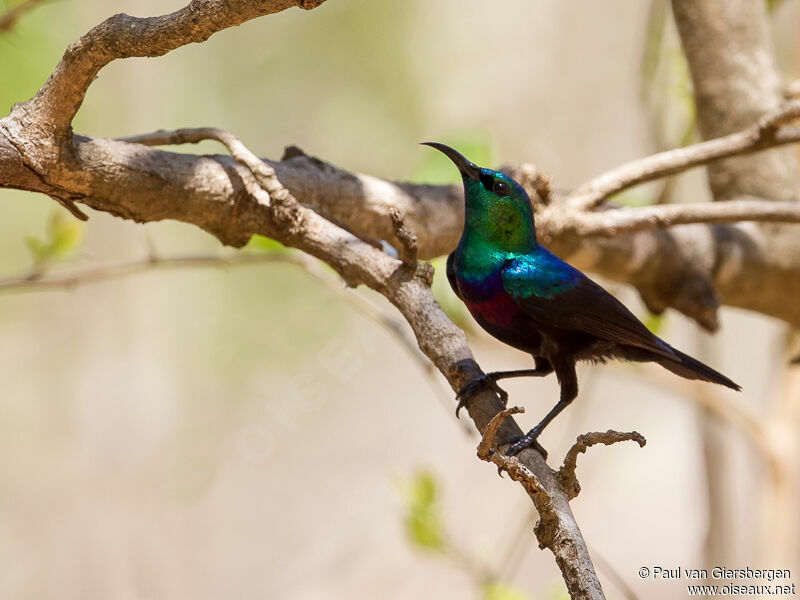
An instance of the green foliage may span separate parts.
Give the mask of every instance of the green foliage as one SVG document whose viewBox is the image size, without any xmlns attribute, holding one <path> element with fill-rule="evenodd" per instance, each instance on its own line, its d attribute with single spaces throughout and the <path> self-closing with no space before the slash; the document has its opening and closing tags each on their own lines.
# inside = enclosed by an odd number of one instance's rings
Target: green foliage
<svg viewBox="0 0 800 600">
<path fill-rule="evenodd" d="M 441 516 L 438 504 L 438 492 L 437 483 L 433 475 L 429 471 L 420 470 L 402 486 L 406 502 L 404 521 L 407 535 L 414 545 L 424 550 L 436 552 L 444 552 L 446 548 Z"/>
<path fill-rule="evenodd" d="M 511 586 L 495 581 L 490 581 L 483 585 L 482 596 L 482 600 L 530 600 L 531 596 Z"/>
<path fill-rule="evenodd" d="M 40 239 L 34 236 L 27 236 L 25 240 L 33 258 L 35 268 L 41 269 L 52 263 L 68 259 L 75 255 L 83 238 L 83 223 L 75 219 L 62 209 L 57 208 L 52 211 L 48 220 L 44 239 Z"/>
</svg>

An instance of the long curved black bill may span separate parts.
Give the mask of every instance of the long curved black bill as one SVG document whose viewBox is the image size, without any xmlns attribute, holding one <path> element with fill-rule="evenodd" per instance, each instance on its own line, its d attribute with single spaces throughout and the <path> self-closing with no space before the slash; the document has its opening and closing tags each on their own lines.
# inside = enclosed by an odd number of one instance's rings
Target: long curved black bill
<svg viewBox="0 0 800 600">
<path fill-rule="evenodd" d="M 446 145 L 436 142 L 423 142 L 420 144 L 432 147 L 440 151 L 448 157 L 457 167 L 461 173 L 465 176 L 475 180 L 479 180 L 480 168 L 466 158 L 456 150 Z"/>
</svg>

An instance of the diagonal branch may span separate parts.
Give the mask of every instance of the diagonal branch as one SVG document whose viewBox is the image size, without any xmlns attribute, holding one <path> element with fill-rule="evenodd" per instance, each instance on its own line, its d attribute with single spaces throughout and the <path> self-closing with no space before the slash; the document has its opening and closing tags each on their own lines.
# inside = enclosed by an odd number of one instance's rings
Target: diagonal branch
<svg viewBox="0 0 800 600">
<path fill-rule="evenodd" d="M 740 155 L 800 141 L 800 128 L 784 124 L 800 117 L 800 100 L 791 100 L 782 108 L 746 129 L 729 135 L 681 148 L 670 150 L 632 161 L 609 171 L 584 184 L 567 196 L 570 204 L 580 209 L 589 210 L 602 204 L 609 196 L 639 184 L 676 174 L 697 166 L 704 165 L 716 160 Z"/>
<path fill-rule="evenodd" d="M 454 391 L 482 373 L 473 358 L 463 331 L 450 321 L 435 301 L 430 288 L 432 272 L 429 266 L 419 263 L 412 267 L 353 236 L 299 203 L 277 179 L 273 168 L 259 159 L 232 134 L 210 128 L 190 130 L 187 134 L 174 138 L 184 142 L 188 137 L 194 141 L 205 135 L 226 145 L 237 160 L 248 168 L 242 179 L 245 188 L 255 201 L 238 206 L 239 220 L 256 226 L 254 231 L 306 252 L 332 266 L 350 286 L 365 284 L 380 293 L 399 309 L 414 331 L 420 348 L 447 379 Z M 552 470 L 538 453 L 525 449 L 515 461 L 523 471 L 532 473 L 538 483 L 535 489 L 521 481 L 540 514 L 540 521 L 536 531 L 541 546 L 549 548 L 554 554 L 568 588 L 578 597 L 602 598 L 602 592 L 584 542 L 568 503 L 568 498 Z M 468 411 L 482 433 L 503 407 L 494 392 L 482 391 L 469 402 Z M 511 437 L 522 432 L 511 419 L 502 424 L 502 435 Z M 272 193 L 267 195 L 261 184 L 271 187 Z"/>
</svg>

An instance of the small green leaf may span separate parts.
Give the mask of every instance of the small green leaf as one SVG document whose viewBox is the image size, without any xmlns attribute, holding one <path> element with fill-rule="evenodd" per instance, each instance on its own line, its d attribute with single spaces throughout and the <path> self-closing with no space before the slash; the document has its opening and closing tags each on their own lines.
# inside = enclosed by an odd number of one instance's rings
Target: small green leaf
<svg viewBox="0 0 800 600">
<path fill-rule="evenodd" d="M 35 266 L 41 267 L 51 262 L 68 259 L 75 254 L 83 238 L 83 223 L 75 219 L 63 210 L 57 207 L 50 215 L 45 232 L 45 239 L 40 239 L 34 236 L 26 236 L 25 241 L 33 258 Z"/>
<path fill-rule="evenodd" d="M 279 242 L 270 238 L 257 234 L 253 234 L 244 248 L 244 250 L 256 253 L 262 253 L 283 252 L 289 250 Z"/>
<path fill-rule="evenodd" d="M 72 254 L 78 247 L 83 237 L 83 226 L 82 222 L 77 220 L 60 209 L 52 213 L 48 223 L 47 233 L 51 244 L 53 257 L 56 258 L 64 258 Z"/>
<path fill-rule="evenodd" d="M 652 313 L 648 313 L 648 314 L 643 320 L 643 322 L 648 329 L 655 335 L 659 335 L 663 329 L 665 324 L 665 316 Z"/>
<path fill-rule="evenodd" d="M 445 539 L 437 499 L 437 484 L 432 474 L 426 471 L 418 471 L 412 479 L 404 483 L 403 487 L 406 503 L 406 513 L 404 517 L 406 532 L 413 544 L 423 549 L 436 552 L 441 552 L 445 550 Z"/>
<path fill-rule="evenodd" d="M 495 581 L 490 581 L 483 585 L 482 594 L 482 600 L 530 600 L 531 596 L 520 590 L 511 586 Z"/>
</svg>

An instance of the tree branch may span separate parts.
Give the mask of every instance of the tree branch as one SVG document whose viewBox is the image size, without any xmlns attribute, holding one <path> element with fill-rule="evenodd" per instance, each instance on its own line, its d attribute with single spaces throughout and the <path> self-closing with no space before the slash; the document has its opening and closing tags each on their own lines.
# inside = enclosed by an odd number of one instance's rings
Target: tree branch
<svg viewBox="0 0 800 600">
<path fill-rule="evenodd" d="M 408 269 L 403 263 L 353 236 L 299 203 L 274 176 L 276 171 L 256 157 L 231 134 L 213 129 L 197 129 L 186 135 L 169 136 L 178 141 L 206 136 L 225 143 L 242 166 L 222 165 L 222 161 L 209 160 L 202 165 L 228 178 L 227 184 L 242 189 L 232 194 L 236 199 L 233 205 L 204 202 L 194 206 L 192 217 L 194 222 L 227 241 L 239 241 L 257 232 L 304 251 L 331 265 L 350 286 L 364 284 L 382 294 L 399 309 L 414 330 L 419 347 L 444 375 L 455 391 L 482 373 L 472 357 L 463 332 L 444 315 L 430 292 L 430 268 L 420 264 L 416 270 Z M 544 529 L 568 586 L 580 593 L 580 597 L 597 598 L 600 587 L 567 500 L 552 471 L 536 452 L 521 452 L 520 460 L 538 476 L 547 491 L 547 502 L 557 505 L 558 517 Z M 468 409 L 479 430 L 483 430 L 490 420 L 502 407 L 498 398 L 490 391 L 474 396 Z M 91 148 L 94 144 L 132 151 L 130 163 L 141 165 L 143 146 L 114 140 L 80 140 L 77 146 L 79 156 L 84 155 L 83 144 Z M 124 213 L 137 220 L 150 220 L 151 215 L 139 198 L 133 202 L 123 201 Z M 146 149 L 145 154 L 153 153 L 152 162 L 147 160 L 148 167 L 165 164 L 160 158 L 168 153 Z M 522 433 L 517 425 L 510 420 L 504 426 L 503 435 L 510 436 Z M 101 174 L 99 183 L 104 187 L 104 197 L 113 192 Z M 544 500 L 540 493 L 532 499 L 538 508 Z M 97 198 L 93 193 L 84 200 L 93 206 Z M 130 180 L 123 196 L 130 198 Z M 165 178 L 159 178 L 159 185 L 163 190 Z M 172 207 L 168 210 L 184 210 L 188 207 Z M 261 184 L 272 188 L 268 195 Z"/>
<path fill-rule="evenodd" d="M 661 152 L 626 164 L 605 173 L 581 186 L 569 195 L 567 199 L 574 207 L 586 210 L 592 209 L 600 205 L 611 195 L 639 184 L 676 174 L 697 166 L 704 165 L 716 160 L 753 152 L 800 141 L 800 128 L 783 125 L 800 117 L 800 100 L 791 100 L 783 107 L 743 131 L 681 148 Z"/>
<path fill-rule="evenodd" d="M 751 221 L 768 222 L 800 223 L 800 202 L 771 202 L 764 199 L 739 199 L 718 203 L 699 203 L 659 205 L 630 208 L 623 207 L 597 212 L 582 213 L 566 220 L 564 233 L 579 236 L 613 236 L 651 229 L 665 228 L 683 224 L 721 224 Z"/>
<path fill-rule="evenodd" d="M 101 69 L 114 60 L 122 58 L 160 56 L 187 44 L 204 42 L 215 33 L 258 17 L 279 12 L 292 7 L 311 9 L 322 4 L 323 0 L 192 0 L 187 6 L 172 13 L 158 17 L 138 18 L 123 14 L 116 14 L 92 29 L 69 47 L 47 82 L 30 102 L 29 109 L 46 119 L 47 126 L 58 135 L 66 135 L 73 118 L 83 101 L 86 91 Z"/>
<path fill-rule="evenodd" d="M 580 435 L 567 453 L 557 475 L 562 487 L 567 490 L 571 499 L 577 496 L 581 489 L 576 473 L 578 455 L 587 451 L 589 447 L 599 444 L 611 445 L 625 441 L 634 441 L 644 448 L 646 442 L 645 438 L 637 432 L 621 432 L 609 430 L 605 432 L 592 432 Z"/>
</svg>

